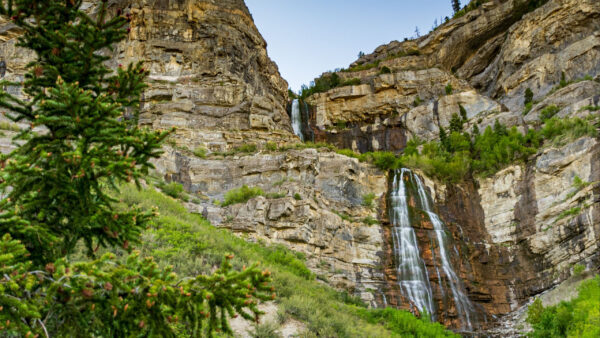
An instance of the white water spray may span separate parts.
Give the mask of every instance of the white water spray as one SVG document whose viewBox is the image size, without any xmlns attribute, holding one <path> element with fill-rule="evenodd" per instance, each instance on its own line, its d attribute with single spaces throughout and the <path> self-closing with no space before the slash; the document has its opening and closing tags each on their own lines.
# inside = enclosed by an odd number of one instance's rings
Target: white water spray
<svg viewBox="0 0 600 338">
<path fill-rule="evenodd" d="M 302 121 L 300 109 L 299 100 L 298 99 L 294 99 L 292 103 L 292 107 L 291 120 L 293 132 L 304 142 L 304 136 L 302 132 Z"/>
</svg>

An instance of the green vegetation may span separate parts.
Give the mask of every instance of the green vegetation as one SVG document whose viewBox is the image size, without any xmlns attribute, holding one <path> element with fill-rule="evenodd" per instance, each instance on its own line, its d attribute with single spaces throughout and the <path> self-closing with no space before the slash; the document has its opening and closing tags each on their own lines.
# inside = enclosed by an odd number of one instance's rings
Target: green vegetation
<svg viewBox="0 0 600 338">
<path fill-rule="evenodd" d="M 556 115 L 560 110 L 560 108 L 555 105 L 551 105 L 546 107 L 540 112 L 540 119 L 543 121 L 550 119 Z"/>
<path fill-rule="evenodd" d="M 386 66 L 384 66 L 380 68 L 379 74 L 391 74 L 392 72 L 390 68 Z"/>
<path fill-rule="evenodd" d="M 452 87 L 451 83 L 448 83 L 445 87 L 445 91 L 446 95 L 451 95 L 453 91 L 453 87 Z"/>
<path fill-rule="evenodd" d="M 579 109 L 579 111 L 586 111 L 586 110 L 594 112 L 600 110 L 600 106 L 595 106 L 587 105 L 589 106 L 585 106 Z"/>
<path fill-rule="evenodd" d="M 579 276 L 586 270 L 586 266 L 582 264 L 576 264 L 573 268 L 573 276 Z"/>
<path fill-rule="evenodd" d="M 286 193 L 279 192 L 277 193 L 269 193 L 265 195 L 268 199 L 280 199 L 286 197 Z"/>
<path fill-rule="evenodd" d="M 234 204 L 245 203 L 251 199 L 258 196 L 264 196 L 265 194 L 261 188 L 257 187 L 248 187 L 247 185 L 243 185 L 241 188 L 233 189 L 227 192 L 224 197 L 224 201 L 220 205 L 224 207 Z"/>
<path fill-rule="evenodd" d="M 561 72 L 561 79 L 559 83 L 559 84 L 552 88 L 548 95 L 549 95 L 555 92 L 572 84 L 577 83 L 584 81 L 593 81 L 593 77 L 590 75 L 585 75 L 584 77 L 578 78 L 571 80 L 566 81 L 566 77 L 564 72 Z"/>
<path fill-rule="evenodd" d="M 527 322 L 532 325 L 533 331 L 527 335 L 534 338 L 543 337 L 596 337 L 600 336 L 600 275 L 594 278 L 583 282 L 578 288 L 579 292 L 578 297 L 570 301 L 564 301 L 554 306 L 544 307 L 538 298 L 529 308 L 528 313 Z"/>
<path fill-rule="evenodd" d="M 366 309 L 360 300 L 344 292 L 340 293 L 329 287 L 315 281 L 315 276 L 305 265 L 303 255 L 280 246 L 270 246 L 263 243 L 249 243 L 226 230 L 215 228 L 199 215 L 190 213 L 179 203 L 152 189 L 139 191 L 132 185 L 122 186 L 119 196 L 123 202 L 122 208 L 126 209 L 136 206 L 144 210 L 156 206 L 159 216 L 153 221 L 152 225 L 143 235 L 143 239 L 139 248 L 144 255 L 153 255 L 161 268 L 172 265 L 177 272 L 182 274 L 207 273 L 220 263 L 223 251 L 232 253 L 231 265 L 240 269 L 244 266 L 249 266 L 251 262 L 260 261 L 272 274 L 273 284 L 277 296 L 275 301 L 279 307 L 278 318 L 281 323 L 288 318 L 294 318 L 306 324 L 309 336 L 336 337 L 361 337 L 365 336 L 394 337 L 409 335 L 414 336 L 429 336 L 432 331 L 439 336 L 452 335 L 440 325 L 416 318 L 408 312 L 390 309 L 385 318 L 373 310 Z M 402 318 L 385 325 L 384 319 L 394 317 Z M 329 269 L 329 264 L 324 262 L 324 268 Z"/>
<path fill-rule="evenodd" d="M 204 159 L 206 158 L 207 154 L 207 149 L 203 147 L 196 147 L 198 148 L 194 149 L 193 154 L 197 157 Z"/>
<path fill-rule="evenodd" d="M 165 194 L 174 198 L 180 198 L 184 190 L 183 185 L 179 183 L 175 182 L 170 182 L 172 183 L 167 184 L 162 181 L 158 183 L 158 186 Z"/>
<path fill-rule="evenodd" d="M 530 88 L 527 88 L 524 95 L 524 99 L 525 99 L 524 103 L 527 104 L 533 102 L 534 93 L 533 92 Z"/>
<path fill-rule="evenodd" d="M 361 84 L 361 79 L 356 78 L 349 79 L 345 81 L 341 81 L 340 76 L 335 72 L 325 74 L 318 78 L 308 87 L 305 85 L 302 86 L 299 97 L 302 99 L 305 99 L 313 94 L 325 92 L 335 88 L 353 85 L 357 85 Z"/>
<path fill-rule="evenodd" d="M 409 313 L 395 310 L 389 308 L 379 309 L 370 310 L 362 309 L 358 311 L 365 317 L 367 321 L 373 324 L 379 323 L 389 329 L 403 337 L 460 337 L 457 335 L 448 331 L 439 323 L 432 323 L 424 316 L 419 320 L 415 320 L 413 316 Z M 415 334 L 417 332 L 420 334 Z"/>
<path fill-rule="evenodd" d="M 567 199 L 569 199 L 576 195 L 577 193 L 591 184 L 591 183 L 583 181 L 577 174 L 574 178 L 572 186 L 575 190 L 567 195 Z"/>
<path fill-rule="evenodd" d="M 2 130 L 13 131 L 17 131 L 15 132 L 21 131 L 20 127 L 15 123 L 10 122 L 6 121 L 0 121 L 0 129 Z"/>
<path fill-rule="evenodd" d="M 375 198 L 376 198 L 375 194 L 371 193 L 369 193 L 362 196 L 363 199 L 362 204 L 362 205 L 369 208 L 373 207 L 373 203 Z"/>
<path fill-rule="evenodd" d="M 226 152 L 214 152 L 210 155 L 217 156 L 221 156 L 225 157 L 232 156 L 240 154 L 251 154 L 256 152 L 258 148 L 256 144 L 244 144 L 244 145 L 233 148 L 233 149 Z"/>
<path fill-rule="evenodd" d="M 533 106 L 534 103 L 532 102 L 527 102 L 525 105 L 523 112 L 523 115 L 526 115 L 532 110 Z"/>
<path fill-rule="evenodd" d="M 414 105 L 412 106 L 417 107 L 424 101 L 418 96 L 414 99 L 413 104 Z"/>
<path fill-rule="evenodd" d="M 294 197 L 294 199 L 298 201 L 302 200 L 302 198 L 300 194 L 299 193 L 295 193 L 293 197 Z"/>
<path fill-rule="evenodd" d="M 592 123 L 596 117 L 592 116 L 586 119 L 572 118 L 565 118 L 561 119 L 555 118 L 545 121 L 545 124 L 540 133 L 542 137 L 552 145 L 557 146 L 562 146 L 572 141 L 585 136 L 594 137 L 598 135 L 596 127 Z"/>
<path fill-rule="evenodd" d="M 369 216 L 362 219 L 362 222 L 367 225 L 374 225 L 379 223 L 378 220 L 370 216 Z"/>
<path fill-rule="evenodd" d="M 580 207 L 574 207 L 570 209 L 562 212 L 557 218 L 556 221 L 558 221 L 571 216 L 575 216 L 580 214 L 582 210 L 582 208 Z"/>
<path fill-rule="evenodd" d="M 250 337 L 255 338 L 282 338 L 283 336 L 278 332 L 279 327 L 278 327 L 277 323 L 269 322 L 263 323 L 255 324 L 252 331 L 247 331 Z"/>
<path fill-rule="evenodd" d="M 269 151 L 277 151 L 278 149 L 278 145 L 274 142 L 267 142 L 265 146 L 265 148 Z"/>
</svg>

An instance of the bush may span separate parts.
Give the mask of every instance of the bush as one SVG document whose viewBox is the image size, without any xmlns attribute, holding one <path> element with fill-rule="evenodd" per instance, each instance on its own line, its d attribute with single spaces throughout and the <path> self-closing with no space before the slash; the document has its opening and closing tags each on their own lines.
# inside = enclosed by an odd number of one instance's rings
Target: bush
<svg viewBox="0 0 600 338">
<path fill-rule="evenodd" d="M 453 87 L 452 87 L 451 83 L 448 83 L 445 87 L 445 91 L 446 95 L 451 95 L 453 91 Z"/>
<path fill-rule="evenodd" d="M 550 119 L 560 111 L 560 108 L 555 105 L 551 105 L 546 107 L 540 112 L 540 119 L 543 121 Z"/>
<path fill-rule="evenodd" d="M 526 115 L 532 110 L 533 106 L 533 102 L 530 102 L 526 103 L 523 111 L 523 115 Z"/>
<path fill-rule="evenodd" d="M 299 193 L 295 193 L 294 195 L 294 199 L 298 201 L 302 200 L 302 198 L 300 194 Z"/>
<path fill-rule="evenodd" d="M 351 78 L 353 79 L 349 79 L 339 84 L 338 87 L 350 86 L 359 85 L 361 84 L 361 80 L 358 78 Z"/>
<path fill-rule="evenodd" d="M 161 182 L 157 186 L 166 194 L 174 198 L 179 198 L 181 197 L 184 190 L 183 185 L 179 183 L 175 182 L 172 182 L 168 184 Z"/>
<path fill-rule="evenodd" d="M 579 276 L 586 270 L 586 266 L 582 264 L 576 264 L 573 268 L 573 275 L 575 276 Z"/>
<path fill-rule="evenodd" d="M 541 131 L 541 135 L 552 144 L 556 146 L 560 146 L 577 139 L 586 136 L 593 137 L 597 137 L 597 128 L 587 120 L 576 118 L 568 118 L 564 119 L 552 118 L 545 121 L 545 124 Z"/>
<path fill-rule="evenodd" d="M 384 66 L 380 69 L 379 74 L 391 74 L 392 72 L 390 68 L 386 66 Z"/>
<path fill-rule="evenodd" d="M 596 337 L 600 336 L 600 276 L 596 276 L 595 278 L 582 282 L 578 288 L 579 293 L 578 297 L 568 302 L 564 301 L 555 306 L 543 307 L 539 299 L 529 307 L 527 321 L 533 326 L 533 331 L 527 335 L 530 337 Z"/>
<path fill-rule="evenodd" d="M 207 149 L 203 147 L 197 147 L 193 152 L 194 155 L 200 158 L 205 159 L 207 155 Z"/>
<path fill-rule="evenodd" d="M 373 203 L 376 196 L 372 193 L 369 193 L 362 196 L 363 199 L 362 204 L 364 207 L 368 207 L 369 208 L 373 207 Z"/>
<path fill-rule="evenodd" d="M 524 104 L 526 105 L 533 102 L 534 93 L 533 92 L 530 88 L 527 88 L 524 95 Z"/>
<path fill-rule="evenodd" d="M 270 322 L 265 322 L 267 323 L 255 324 L 252 331 L 248 330 L 247 332 L 251 338 L 279 338 L 283 337 L 279 331 L 279 327 L 276 323 Z"/>
<path fill-rule="evenodd" d="M 416 107 L 420 105 L 423 101 L 422 100 L 418 95 L 414 100 L 413 102 L 413 106 Z"/>
<path fill-rule="evenodd" d="M 276 143 L 274 142 L 267 142 L 265 148 L 270 151 L 277 151 L 278 149 L 278 147 Z"/>
<path fill-rule="evenodd" d="M 241 146 L 235 148 L 235 151 L 241 153 L 253 153 L 257 151 L 257 147 L 256 144 L 245 144 Z"/>
<path fill-rule="evenodd" d="M 240 188 L 231 190 L 226 193 L 223 203 L 221 205 L 224 207 L 235 204 L 244 203 L 255 197 L 260 196 L 264 196 L 264 192 L 261 188 L 257 187 L 253 187 L 251 188 L 245 185 Z"/>
</svg>

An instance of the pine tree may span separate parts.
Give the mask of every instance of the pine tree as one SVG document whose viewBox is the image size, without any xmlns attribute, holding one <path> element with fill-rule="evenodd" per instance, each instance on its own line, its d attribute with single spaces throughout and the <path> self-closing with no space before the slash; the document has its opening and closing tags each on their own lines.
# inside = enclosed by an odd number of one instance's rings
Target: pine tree
<svg viewBox="0 0 600 338">
<path fill-rule="evenodd" d="M 459 12 L 461 8 L 461 5 L 460 0 L 452 0 L 452 7 L 455 13 Z"/>
<path fill-rule="evenodd" d="M 114 193 L 122 182 L 133 182 L 139 186 L 140 180 L 152 167 L 151 160 L 161 155 L 161 144 L 171 131 L 149 131 L 138 126 L 140 98 L 147 73 L 140 62 L 114 71 L 106 67 L 106 51 L 126 37 L 129 15 L 109 15 L 106 0 L 98 2 L 98 11 L 92 18 L 80 10 L 82 0 L 0 0 L 0 14 L 9 17 L 23 32 L 17 45 L 36 52 L 36 60 L 30 64 L 23 83 L 3 82 L 1 86 L 22 86 L 26 101 L 0 90 L 0 106 L 9 120 L 30 124 L 13 139 L 17 150 L 0 158 L 0 191 L 4 198 L 0 202 L 0 274 L 4 276 L 0 281 L 0 331 L 26 336 L 36 334 L 67 336 L 175 336 L 179 330 L 194 336 L 219 330 L 231 332 L 226 318 L 238 314 L 255 321 L 260 313 L 256 305 L 259 300 L 272 299 L 269 272 L 260 272 L 255 265 L 241 272 L 232 271 L 229 255 L 214 275 L 180 280 L 170 268 L 162 269 L 150 258 L 143 258 L 131 250 L 152 220 L 154 212 L 135 209 L 124 211 L 117 209 Z M 93 260 L 72 265 L 66 257 L 73 252 L 78 243 L 83 243 Z M 101 247 L 120 247 L 132 253 L 126 261 L 119 260 L 111 253 L 98 258 L 93 255 Z"/>
</svg>

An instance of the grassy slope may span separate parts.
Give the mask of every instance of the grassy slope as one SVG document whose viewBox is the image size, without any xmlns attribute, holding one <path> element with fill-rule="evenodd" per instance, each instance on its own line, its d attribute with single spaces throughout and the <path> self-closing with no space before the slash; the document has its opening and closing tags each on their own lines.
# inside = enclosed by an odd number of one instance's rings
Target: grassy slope
<svg viewBox="0 0 600 338">
<path fill-rule="evenodd" d="M 225 230 L 215 228 L 200 216 L 188 212 L 179 202 L 152 189 L 138 191 L 132 186 L 123 186 L 120 195 L 122 203 L 130 206 L 136 204 L 148 209 L 154 206 L 158 207 L 160 214 L 153 227 L 144 233 L 139 249 L 146 255 L 154 256 L 161 265 L 174 265 L 178 273 L 189 276 L 201 273 L 209 273 L 215 265 L 219 264 L 224 254 L 231 253 L 235 254 L 234 265 L 238 268 L 259 261 L 273 272 L 274 285 L 277 291 L 277 302 L 283 317 L 291 316 L 305 323 L 309 331 L 308 336 L 336 337 L 436 337 L 453 335 L 437 323 L 430 323 L 416 318 L 409 313 L 392 309 L 380 310 L 370 310 L 351 304 L 357 301 L 316 281 L 313 274 L 307 269 L 302 260 L 302 255 L 293 253 L 282 247 L 268 247 L 264 245 L 249 243 Z"/>
</svg>

